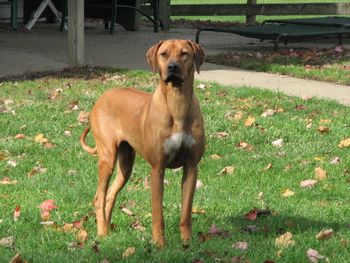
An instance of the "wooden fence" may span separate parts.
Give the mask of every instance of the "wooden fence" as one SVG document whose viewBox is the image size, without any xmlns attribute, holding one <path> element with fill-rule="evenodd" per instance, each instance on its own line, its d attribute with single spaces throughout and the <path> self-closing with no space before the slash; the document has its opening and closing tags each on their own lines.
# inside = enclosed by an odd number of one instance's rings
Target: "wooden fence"
<svg viewBox="0 0 350 263">
<path fill-rule="evenodd" d="M 247 0 L 247 4 L 197 4 L 175 5 L 171 5 L 170 10 L 171 16 L 242 16 L 246 16 L 246 20 L 248 23 L 255 22 L 255 15 L 263 15 L 267 16 L 280 15 L 350 15 L 350 4 L 347 0 L 347 3 L 330 3 L 319 3 L 295 3 L 297 4 L 290 3 L 280 4 L 276 3 L 272 4 L 257 4 L 255 0 Z"/>
</svg>

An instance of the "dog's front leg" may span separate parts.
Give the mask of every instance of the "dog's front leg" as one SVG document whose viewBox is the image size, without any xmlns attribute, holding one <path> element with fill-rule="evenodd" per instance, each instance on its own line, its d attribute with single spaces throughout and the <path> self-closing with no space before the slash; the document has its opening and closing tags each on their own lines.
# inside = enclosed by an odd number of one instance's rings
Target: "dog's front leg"
<svg viewBox="0 0 350 263">
<path fill-rule="evenodd" d="M 191 237 L 192 229 L 192 206 L 193 200 L 196 184 L 198 171 L 197 166 L 185 165 L 184 167 L 184 171 L 182 179 L 182 200 L 181 204 L 182 208 L 182 213 L 180 223 L 180 229 L 181 237 L 183 245 L 187 245 Z"/>
<path fill-rule="evenodd" d="M 163 207 L 164 177 L 165 169 L 158 167 L 152 167 L 151 176 L 151 192 L 152 214 L 152 228 L 153 240 L 154 244 L 160 248 L 164 247 L 165 243 L 164 232 L 165 225 L 163 215 Z"/>
</svg>

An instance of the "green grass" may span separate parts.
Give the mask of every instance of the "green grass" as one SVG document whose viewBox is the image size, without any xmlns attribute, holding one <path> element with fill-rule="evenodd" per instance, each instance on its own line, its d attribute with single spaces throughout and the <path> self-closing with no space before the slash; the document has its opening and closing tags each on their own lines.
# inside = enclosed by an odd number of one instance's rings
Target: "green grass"
<svg viewBox="0 0 350 263">
<path fill-rule="evenodd" d="M 306 256 L 307 248 L 314 248 L 333 262 L 346 263 L 350 257 L 349 243 L 350 185 L 350 148 L 338 148 L 339 141 L 350 137 L 350 109 L 335 102 L 313 99 L 307 101 L 277 93 L 245 87 L 235 88 L 207 82 L 205 90 L 196 89 L 204 116 L 207 141 L 207 148 L 199 169 L 199 178 L 203 185 L 196 193 L 194 205 L 204 210 L 204 214 L 194 214 L 193 237 L 190 248 L 186 250 L 182 248 L 178 232 L 181 172 L 168 171 L 166 177 L 168 184 L 165 188 L 164 209 L 166 224 L 167 247 L 162 252 L 150 246 L 151 228 L 149 189 L 144 189 L 143 180 L 149 173 L 149 167 L 139 156 L 136 161 L 132 179 L 118 198 L 112 221 L 117 226 L 107 238 L 98 239 L 93 214 L 93 201 L 97 180 L 96 158 L 84 152 L 79 143 L 79 137 L 85 126 L 78 124 L 77 117 L 81 110 L 89 111 L 96 100 L 105 90 L 112 87 L 133 86 L 151 92 L 157 84 L 157 78 L 143 71 L 105 71 L 87 69 L 81 73 L 61 74 L 28 80 L 5 81 L 1 83 L 0 108 L 0 181 L 4 175 L 19 182 L 14 185 L 0 185 L 0 239 L 12 235 L 16 240 L 11 248 L 0 247 L 0 262 L 8 262 L 18 251 L 27 262 L 101 262 L 104 258 L 114 263 L 122 260 L 124 251 L 129 247 L 135 247 L 136 252 L 124 260 L 128 262 L 193 262 L 197 259 L 203 262 L 228 262 L 235 257 L 241 257 L 250 262 L 262 262 L 269 259 L 278 262 L 309 262 Z M 85 216 L 87 220 L 84 227 L 90 235 L 80 248 L 70 249 L 68 243 L 77 242 L 75 233 L 61 231 L 64 224 L 80 220 Z M 54 199 L 59 208 L 52 211 L 50 219 L 56 223 L 56 227 L 45 227 L 40 224 L 40 214 L 37 206 L 47 199 Z M 281 258 L 276 257 L 275 238 L 285 231 L 291 232 L 296 243 L 293 247 L 283 248 Z M 302 189 L 299 185 L 302 180 L 314 177 L 314 170 L 317 166 L 327 171 L 327 179 L 319 182 L 312 189 Z M 246 221 L 243 216 L 254 207 L 262 208 L 267 206 L 271 209 L 273 215 L 258 218 L 254 221 Z M 228 232 L 228 236 L 215 236 L 203 243 L 198 241 L 197 232 L 207 233 L 213 224 Z M 332 228 L 335 234 L 329 240 L 319 241 L 314 236 L 324 228 Z M 41 132 L 55 146 L 48 150 L 33 140 Z M 28 179 L 27 173 L 39 164 L 48 170 Z M 235 173 L 222 176 L 216 175 L 223 167 L 232 165 L 236 167 Z M 250 247 L 245 251 L 235 250 L 231 245 L 239 241 L 247 241 Z M 226 118 L 225 114 L 229 112 L 233 114 L 242 111 L 243 118 L 237 121 Z M 259 226 L 257 233 L 249 234 L 240 230 L 248 225 Z M 21 206 L 21 216 L 17 222 L 13 222 L 13 212 L 17 204 Z M 236 148 L 241 141 L 246 141 L 254 147 L 252 151 Z M 265 118 L 260 116 L 266 109 L 281 109 L 272 116 Z M 144 232 L 133 229 L 130 225 L 138 219 L 145 228 Z M 274 148 L 271 142 L 282 137 L 285 141 L 283 148 Z M 295 191 L 295 195 L 285 199 L 280 193 L 287 188 Z M 121 212 L 119 208 L 123 204 L 136 214 L 132 217 Z M 246 127 L 243 122 L 250 116 L 256 118 L 254 126 Z M 330 132 L 323 134 L 317 132 L 318 125 L 329 126 Z M 48 99 L 53 91 L 59 88 L 63 91 L 55 100 Z M 73 101 L 78 101 L 79 111 L 74 111 L 68 106 Z M 215 135 L 223 130 L 230 135 L 226 138 L 219 138 Z M 8 160 L 17 160 L 17 167 L 7 165 Z M 21 133 L 25 134 L 25 139 L 14 139 L 15 135 Z M 337 156 L 341 161 L 337 165 L 329 162 Z M 258 199 L 259 192 L 264 192 L 264 202 Z M 66 130 L 71 131 L 72 137 L 64 136 Z M 98 240 L 98 253 L 92 249 Z M 221 159 L 210 158 L 214 154 L 221 155 Z M 270 162 L 273 168 L 262 171 Z M 89 144 L 94 144 L 89 136 Z"/>
<path fill-rule="evenodd" d="M 350 76 L 349 72 L 350 64 L 350 54 L 348 50 L 344 50 L 341 52 L 337 52 L 334 48 L 319 50 L 315 48 L 311 49 L 300 49 L 280 48 L 277 52 L 269 51 L 243 52 L 230 52 L 207 57 L 206 60 L 209 62 L 242 68 L 244 69 L 292 76 L 300 78 L 310 79 L 337 83 L 341 84 L 350 85 Z"/>
</svg>

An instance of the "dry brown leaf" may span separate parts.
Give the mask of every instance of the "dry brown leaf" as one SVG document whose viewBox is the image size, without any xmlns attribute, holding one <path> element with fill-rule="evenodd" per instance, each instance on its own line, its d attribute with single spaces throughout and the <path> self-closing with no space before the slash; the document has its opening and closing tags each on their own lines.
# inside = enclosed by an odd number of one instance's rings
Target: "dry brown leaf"
<svg viewBox="0 0 350 263">
<path fill-rule="evenodd" d="M 225 138 L 229 137 L 229 133 L 228 133 L 224 131 L 220 131 L 222 132 L 217 132 L 216 135 L 217 138 Z"/>
<path fill-rule="evenodd" d="M 215 160 L 223 158 L 221 156 L 217 154 L 214 154 L 210 156 L 211 158 Z"/>
<path fill-rule="evenodd" d="M 305 180 L 304 180 L 300 182 L 300 186 L 303 188 L 310 188 L 314 186 L 317 182 L 317 180 L 309 179 Z"/>
<path fill-rule="evenodd" d="M 332 121 L 333 120 L 327 119 L 320 119 L 320 123 L 323 124 L 330 124 Z"/>
<path fill-rule="evenodd" d="M 25 138 L 25 134 L 17 134 L 15 137 L 15 139 L 24 139 Z"/>
<path fill-rule="evenodd" d="M 329 127 L 323 126 L 319 126 L 317 129 L 318 132 L 322 134 L 328 133 L 330 131 Z"/>
<path fill-rule="evenodd" d="M 316 263 L 320 260 L 324 260 L 325 258 L 324 256 L 320 255 L 318 251 L 315 250 L 310 248 L 311 249 L 308 249 L 306 253 L 307 255 L 307 256 L 312 263 Z"/>
<path fill-rule="evenodd" d="M 248 243 L 246 242 L 237 242 L 233 244 L 232 247 L 238 250 L 244 251 L 248 249 Z"/>
<path fill-rule="evenodd" d="M 8 177 L 3 177 L 0 181 L 0 185 L 12 185 L 17 184 L 17 180 L 12 180 Z"/>
<path fill-rule="evenodd" d="M 292 239 L 293 237 L 292 233 L 288 232 L 287 232 L 282 235 L 276 238 L 275 242 L 275 246 L 278 247 L 286 247 L 293 246 L 295 245 L 295 241 Z"/>
<path fill-rule="evenodd" d="M 346 138 L 348 139 L 341 140 L 339 144 L 338 145 L 339 149 L 340 148 L 350 147 L 350 138 Z"/>
<path fill-rule="evenodd" d="M 278 139 L 272 142 L 272 145 L 275 147 L 279 148 L 283 146 L 284 145 L 284 141 L 281 137 L 281 139 Z"/>
<path fill-rule="evenodd" d="M 123 256 L 124 259 L 127 258 L 136 252 L 136 248 L 134 247 L 130 247 L 128 248 L 124 251 Z"/>
<path fill-rule="evenodd" d="M 90 113 L 91 112 L 81 111 L 78 116 L 77 119 L 79 123 L 88 123 L 89 121 L 89 117 Z"/>
<path fill-rule="evenodd" d="M 144 232 L 145 231 L 145 227 L 143 226 L 139 220 L 135 220 L 137 221 L 133 222 L 131 226 L 132 228 L 141 232 Z"/>
<path fill-rule="evenodd" d="M 205 210 L 199 207 L 193 207 L 192 210 L 192 214 L 205 214 Z"/>
<path fill-rule="evenodd" d="M 12 236 L 7 236 L 9 237 L 5 237 L 1 239 L 0 240 L 0 246 L 10 248 L 14 245 L 14 237 Z"/>
<path fill-rule="evenodd" d="M 235 170 L 236 168 L 233 166 L 227 166 L 224 168 L 218 173 L 216 174 L 221 176 L 227 174 L 232 174 Z"/>
<path fill-rule="evenodd" d="M 251 127 L 255 122 L 255 117 L 252 117 L 250 116 L 245 120 L 244 125 L 247 127 Z"/>
<path fill-rule="evenodd" d="M 260 117 L 269 117 L 273 116 L 276 111 L 272 109 L 268 109 L 260 115 L 262 116 Z"/>
<path fill-rule="evenodd" d="M 37 174 L 44 173 L 47 171 L 47 168 L 44 168 L 39 166 L 37 167 L 33 167 L 31 171 L 29 172 L 28 172 L 27 176 L 30 178 Z"/>
<path fill-rule="evenodd" d="M 241 119 L 243 116 L 243 112 L 241 111 L 237 111 L 239 112 L 236 112 L 233 118 L 236 122 L 237 121 L 241 120 Z"/>
<path fill-rule="evenodd" d="M 245 149 L 249 151 L 252 151 L 253 150 L 253 146 L 248 143 L 244 141 L 241 141 L 240 143 L 236 145 L 237 147 L 237 148 L 241 149 Z"/>
<path fill-rule="evenodd" d="M 129 216 L 134 216 L 134 213 L 132 211 L 125 207 L 123 207 L 121 208 L 122 212 L 123 212 Z"/>
<path fill-rule="evenodd" d="M 284 197 L 289 197 L 295 195 L 295 192 L 291 190 L 288 188 L 284 190 L 281 195 Z"/>
<path fill-rule="evenodd" d="M 315 179 L 319 181 L 325 180 L 327 177 L 327 175 L 326 170 L 325 172 L 322 168 L 318 167 L 316 168 L 315 169 Z"/>
<path fill-rule="evenodd" d="M 317 240 L 325 240 L 331 238 L 333 235 L 333 229 L 325 229 L 321 231 L 316 235 Z"/>
<path fill-rule="evenodd" d="M 266 171 L 270 170 L 273 166 L 270 162 L 269 165 L 268 163 L 266 167 L 262 169 L 263 172 Z"/>
<path fill-rule="evenodd" d="M 88 238 L 88 233 L 85 229 L 81 228 L 80 228 L 77 234 L 77 240 L 80 242 L 84 243 Z"/>
</svg>

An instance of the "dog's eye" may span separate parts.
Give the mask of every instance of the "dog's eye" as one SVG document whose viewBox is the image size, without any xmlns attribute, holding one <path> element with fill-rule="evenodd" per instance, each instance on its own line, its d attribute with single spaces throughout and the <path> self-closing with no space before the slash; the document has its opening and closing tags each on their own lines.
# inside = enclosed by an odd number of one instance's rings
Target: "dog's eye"
<svg viewBox="0 0 350 263">
<path fill-rule="evenodd" d="M 162 57 L 167 58 L 168 56 L 167 52 L 161 52 L 160 55 Z"/>
<path fill-rule="evenodd" d="M 182 51 L 181 54 L 182 57 L 187 56 L 189 53 L 186 51 Z"/>
</svg>

